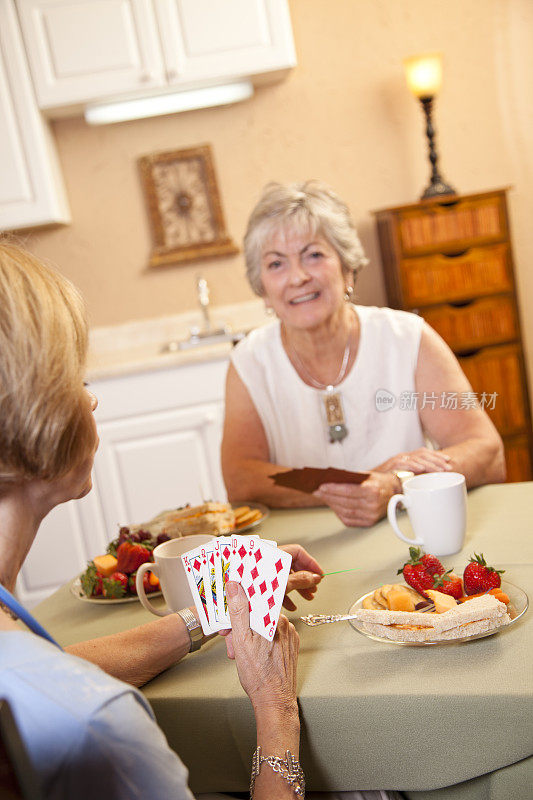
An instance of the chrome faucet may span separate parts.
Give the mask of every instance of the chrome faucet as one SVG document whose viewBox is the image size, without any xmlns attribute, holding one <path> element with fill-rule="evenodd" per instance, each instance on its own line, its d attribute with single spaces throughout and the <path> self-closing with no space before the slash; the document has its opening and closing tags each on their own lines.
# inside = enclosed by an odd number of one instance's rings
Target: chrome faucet
<svg viewBox="0 0 533 800">
<path fill-rule="evenodd" d="M 189 338 L 182 340 L 174 340 L 167 343 L 160 349 L 162 353 L 171 353 L 197 346 L 203 344 L 207 344 L 228 341 L 235 343 L 244 337 L 244 333 L 234 333 L 230 325 L 224 325 L 214 329 L 211 322 L 209 309 L 210 303 L 210 293 L 207 281 L 201 275 L 197 275 L 196 280 L 196 289 L 198 301 L 203 315 L 203 327 L 197 326 L 192 326 L 189 330 Z"/>
<path fill-rule="evenodd" d="M 196 284 L 198 300 L 201 308 L 204 319 L 204 331 L 211 331 L 211 323 L 209 313 L 209 288 L 206 279 L 199 275 L 198 274 Z"/>
</svg>

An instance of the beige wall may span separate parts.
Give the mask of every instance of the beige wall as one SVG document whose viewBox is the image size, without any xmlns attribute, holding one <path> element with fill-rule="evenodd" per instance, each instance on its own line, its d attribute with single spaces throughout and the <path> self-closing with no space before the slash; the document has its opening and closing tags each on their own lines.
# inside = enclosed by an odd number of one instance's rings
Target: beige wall
<svg viewBox="0 0 533 800">
<path fill-rule="evenodd" d="M 37 254 L 54 260 L 81 289 L 87 300 L 93 326 L 176 313 L 195 307 L 194 277 L 200 269 L 210 283 L 212 302 L 217 305 L 247 300 L 252 296 L 244 280 L 242 255 L 149 270 L 150 232 L 137 167 L 139 155 L 208 143 L 212 145 L 228 230 L 237 242 L 241 240 L 249 210 L 265 181 L 318 177 L 330 183 L 350 204 L 371 263 L 360 278 L 359 297 L 364 303 L 386 303 L 371 209 L 415 201 L 427 183 L 429 174 L 421 111 L 404 84 L 401 59 L 408 54 L 437 49 L 445 55 L 445 82 L 435 113 L 443 176 L 463 194 L 513 184 L 510 200 L 520 298 L 529 354 L 533 357 L 533 325 L 528 319 L 533 287 L 532 269 L 533 246 L 529 232 L 533 170 L 533 107 L 531 89 L 533 70 L 533 4 L 528 0 L 363 0 L 289 0 L 299 64 L 286 81 L 258 89 L 253 99 L 242 104 L 90 129 L 80 117 L 53 123 L 73 216 L 71 226 L 28 233 L 28 244 Z"/>
</svg>

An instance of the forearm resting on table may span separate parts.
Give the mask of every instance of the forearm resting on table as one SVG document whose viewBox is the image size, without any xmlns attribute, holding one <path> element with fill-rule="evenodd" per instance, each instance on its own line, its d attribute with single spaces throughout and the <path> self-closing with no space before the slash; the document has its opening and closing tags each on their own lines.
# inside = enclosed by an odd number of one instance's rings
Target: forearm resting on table
<svg viewBox="0 0 533 800">
<path fill-rule="evenodd" d="M 271 507 L 286 508 L 318 507 L 325 505 L 322 501 L 310 494 L 275 485 L 269 476 L 290 468 L 254 459 L 243 459 L 228 466 L 223 464 L 224 479 L 228 494 L 228 498 L 231 502 L 250 501 L 263 502 Z"/>
<path fill-rule="evenodd" d="M 261 747 L 262 756 L 277 756 L 285 760 L 286 751 L 290 750 L 291 754 L 298 759 L 299 755 L 300 724 L 297 703 L 293 707 L 281 709 L 255 710 L 257 733 L 257 745 Z M 262 764 L 260 773 L 255 782 L 254 800 L 284 800 L 288 798 L 294 800 L 295 795 L 289 784 L 267 764 Z"/>
<path fill-rule="evenodd" d="M 95 664 L 112 676 L 138 687 L 143 685 L 157 675 L 180 661 L 190 650 L 190 635 L 182 619 L 175 613 L 125 631 L 71 645 L 64 649 L 68 652 Z"/>
<path fill-rule="evenodd" d="M 506 471 L 503 444 L 501 438 L 496 434 L 492 437 L 472 437 L 458 444 L 443 447 L 442 452 L 450 456 L 451 460 L 450 465 L 455 471 L 465 475 L 467 488 L 472 488 L 476 486 L 492 483 L 497 483 L 505 481 Z"/>
</svg>

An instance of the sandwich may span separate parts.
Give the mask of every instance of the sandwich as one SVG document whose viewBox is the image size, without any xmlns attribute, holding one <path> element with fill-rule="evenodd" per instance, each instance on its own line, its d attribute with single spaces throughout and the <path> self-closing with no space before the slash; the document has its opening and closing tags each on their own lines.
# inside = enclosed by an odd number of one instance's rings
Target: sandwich
<svg viewBox="0 0 533 800">
<path fill-rule="evenodd" d="M 363 608 L 354 611 L 354 618 L 361 623 L 366 633 L 395 641 L 405 641 L 420 642 L 450 640 L 487 633 L 509 623 L 511 619 L 507 611 L 507 606 L 492 595 L 486 594 L 472 599 L 465 603 L 460 604 L 442 613 L 414 611 L 398 611 Z"/>
<path fill-rule="evenodd" d="M 229 504 L 213 502 L 209 501 L 198 506 L 187 506 L 180 508 L 163 511 L 151 520 L 141 524 L 128 526 L 131 533 L 143 531 L 149 533 L 152 539 L 156 541 L 168 538 L 180 538 L 188 535 L 204 533 L 215 536 L 224 535 L 233 531 L 235 527 L 235 513 Z"/>
<path fill-rule="evenodd" d="M 181 536 L 206 533 L 215 536 L 224 535 L 233 531 L 235 527 L 235 513 L 229 504 L 210 501 L 197 506 L 184 508 L 167 514 L 166 525 Z"/>
</svg>

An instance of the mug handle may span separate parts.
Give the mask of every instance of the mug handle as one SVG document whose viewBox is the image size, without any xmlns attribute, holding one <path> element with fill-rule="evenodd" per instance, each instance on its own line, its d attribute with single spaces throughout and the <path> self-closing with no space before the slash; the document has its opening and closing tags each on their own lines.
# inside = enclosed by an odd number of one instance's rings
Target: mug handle
<svg viewBox="0 0 533 800">
<path fill-rule="evenodd" d="M 152 605 L 146 595 L 144 588 L 143 579 L 144 575 L 148 570 L 153 572 L 160 577 L 158 574 L 158 565 L 153 562 L 145 562 L 138 568 L 136 576 L 136 584 L 137 594 L 144 608 L 154 614 L 162 617 L 172 613 L 169 609 L 159 609 Z"/>
<path fill-rule="evenodd" d="M 409 497 L 403 494 L 395 494 L 389 500 L 387 508 L 387 513 L 388 519 L 396 535 L 403 541 L 411 545 L 416 544 L 422 546 L 423 542 L 420 538 L 409 539 L 404 535 L 397 524 L 396 511 L 398 504 L 402 503 L 405 508 L 409 508 L 410 504 Z"/>
</svg>

